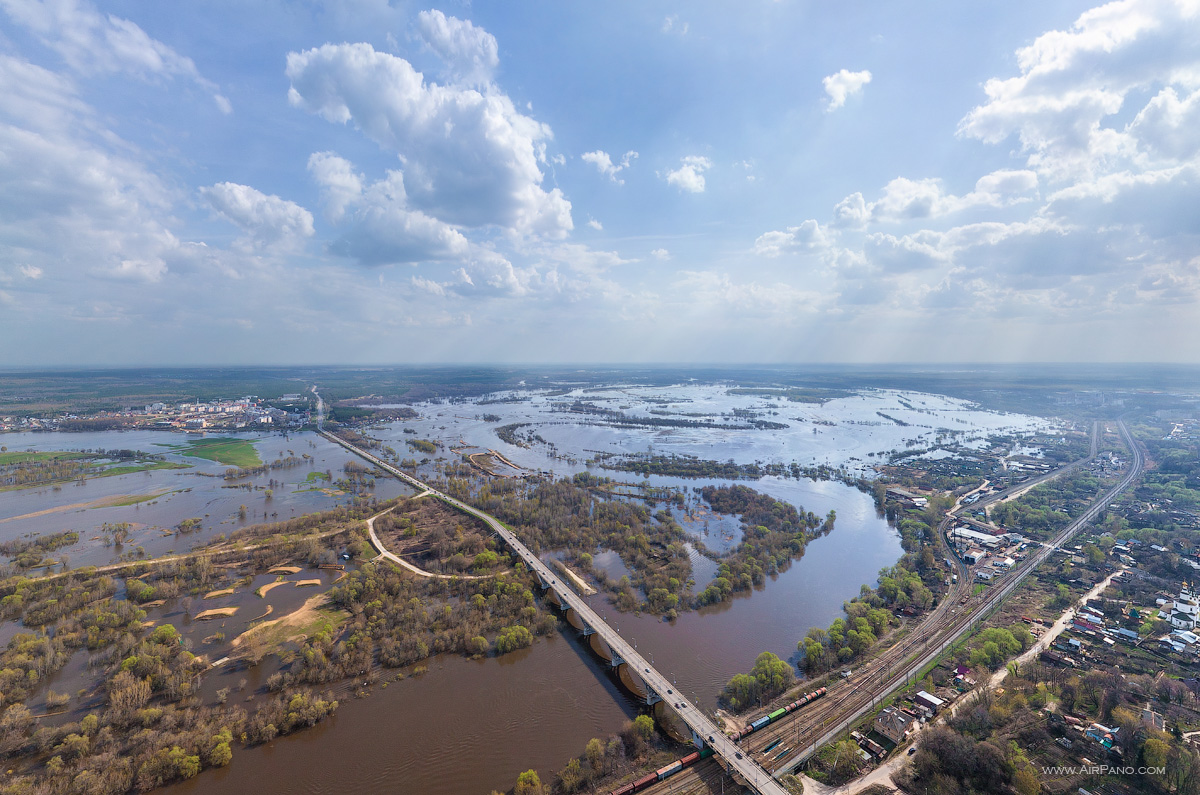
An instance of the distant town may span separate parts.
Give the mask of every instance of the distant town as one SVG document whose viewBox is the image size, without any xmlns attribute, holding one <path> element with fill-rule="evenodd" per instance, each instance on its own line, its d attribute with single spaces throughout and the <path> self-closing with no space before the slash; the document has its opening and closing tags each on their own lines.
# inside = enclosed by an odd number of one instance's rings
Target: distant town
<svg viewBox="0 0 1200 795">
<path fill-rule="evenodd" d="M 253 395 L 234 399 L 217 399 L 205 402 L 186 402 L 171 404 L 160 402 L 115 410 L 100 411 L 84 415 L 68 413 L 47 417 L 0 416 L 0 432 L 75 430 L 92 430 L 126 428 L 174 430 L 197 432 L 212 430 L 275 429 L 299 428 L 308 424 L 310 417 L 306 401 L 298 394 L 288 394 L 272 400 L 265 400 Z"/>
</svg>

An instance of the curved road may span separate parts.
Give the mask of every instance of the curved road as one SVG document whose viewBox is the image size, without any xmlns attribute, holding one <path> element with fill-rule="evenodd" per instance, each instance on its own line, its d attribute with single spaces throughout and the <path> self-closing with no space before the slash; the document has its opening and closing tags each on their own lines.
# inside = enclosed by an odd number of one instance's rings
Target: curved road
<svg viewBox="0 0 1200 795">
<path fill-rule="evenodd" d="M 650 691 L 670 705 L 696 736 L 701 739 L 759 795 L 787 795 L 786 790 L 761 766 L 746 754 L 701 711 L 677 690 L 677 686 L 670 682 L 646 660 L 569 587 L 558 581 L 558 577 L 502 523 L 489 514 L 444 494 L 365 451 L 325 431 L 320 431 L 324 437 L 419 489 L 426 490 L 446 503 L 487 523 L 539 577 L 543 584 L 557 595 L 564 605 L 576 611 L 577 615 L 602 638 L 617 657 L 635 670 Z"/>
<path fill-rule="evenodd" d="M 921 651 L 911 658 L 917 644 L 905 645 L 897 659 L 888 663 L 885 675 L 865 677 L 837 701 L 850 703 L 833 716 L 809 726 L 804 734 L 797 728 L 793 754 L 769 772 L 754 761 L 749 749 L 740 749 L 700 710 L 686 698 L 595 613 L 574 591 L 567 587 L 513 533 L 492 516 L 436 490 L 421 481 L 323 430 L 321 435 L 397 477 L 484 521 L 509 544 L 549 588 L 610 646 L 617 657 L 634 668 L 653 694 L 670 704 L 695 734 L 703 739 L 756 793 L 784 795 L 785 791 L 771 776 L 788 772 L 875 707 L 879 699 L 902 686 L 921 669 L 944 653 L 945 649 L 972 630 L 1048 556 L 1100 513 L 1116 496 L 1134 482 L 1144 468 L 1144 456 L 1123 421 L 1118 421 L 1120 432 L 1131 452 L 1133 462 L 1120 482 L 1106 492 L 1053 539 L 1032 555 L 1000 585 L 992 590 L 968 613 L 943 614 L 934 635 L 919 642 Z M 1090 456 L 1036 480 L 1041 482 L 1081 466 L 1095 456 L 1097 441 L 1095 428 Z M 950 606 L 947 598 L 934 613 Z M 802 720 L 804 713 L 795 713 Z"/>
</svg>

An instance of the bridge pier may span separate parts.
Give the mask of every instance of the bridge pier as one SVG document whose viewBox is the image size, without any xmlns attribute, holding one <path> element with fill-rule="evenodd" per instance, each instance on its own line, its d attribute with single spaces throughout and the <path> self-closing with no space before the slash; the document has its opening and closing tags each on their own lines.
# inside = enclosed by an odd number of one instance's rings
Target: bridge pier
<svg viewBox="0 0 1200 795">
<path fill-rule="evenodd" d="M 574 626 L 584 632 L 587 625 L 593 630 L 588 642 L 602 656 L 608 657 L 603 651 L 611 639 L 613 646 L 611 663 L 617 667 L 617 674 L 624 684 L 649 706 L 664 700 L 654 690 L 660 687 L 664 693 L 672 685 L 624 639 L 609 630 L 604 619 L 566 586 L 558 590 L 556 579 L 540 559 L 494 517 L 459 500 L 434 490 L 432 494 L 452 507 L 485 521 L 521 559 L 521 564 L 536 572 L 542 588 L 551 592 L 546 597 L 558 604 L 575 605 L 567 614 L 569 620 L 574 612 Z M 678 715 L 693 735 L 711 734 L 714 738 L 712 749 L 717 758 L 741 781 L 753 781 L 752 790 L 758 795 L 786 795 L 786 791 L 751 757 L 743 753 L 680 693 L 672 699 L 684 707 Z M 430 490 L 427 484 L 383 462 L 365 450 L 322 430 L 321 435 L 328 440 L 380 467 L 421 491 Z M 1135 460 L 1139 470 L 1141 465 L 1140 451 L 1122 427 L 1127 444 L 1138 454 Z M 1125 487 L 1136 474 L 1133 470 L 1121 488 Z M 700 745 L 704 738 L 692 736 L 692 741 Z M 615 654 L 618 649 L 623 653 L 623 658 Z"/>
</svg>

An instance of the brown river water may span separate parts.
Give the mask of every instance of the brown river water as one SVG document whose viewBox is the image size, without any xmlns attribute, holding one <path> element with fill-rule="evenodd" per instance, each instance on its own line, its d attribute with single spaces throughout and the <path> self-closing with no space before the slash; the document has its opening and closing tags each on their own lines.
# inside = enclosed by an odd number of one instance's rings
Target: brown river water
<svg viewBox="0 0 1200 795">
<path fill-rule="evenodd" d="M 637 713 L 637 705 L 598 665 L 580 662 L 591 653 L 574 637 L 552 636 L 525 650 L 498 659 L 476 660 L 446 655 L 429 661 L 427 674 L 376 687 L 367 699 L 343 698 L 336 716 L 320 725 L 258 748 L 236 751 L 231 765 L 171 788 L 172 792 L 212 795 L 255 793 L 421 793 L 429 795 L 488 792 L 510 788 L 520 772 L 533 767 L 545 774 L 560 769 L 570 757 L 581 754 L 588 738 L 608 735 Z"/>
<path fill-rule="evenodd" d="M 535 767 L 547 781 L 593 737 L 613 734 L 642 708 L 564 621 L 559 634 L 538 640 L 531 649 L 484 661 L 444 656 L 427 661 L 427 674 L 372 687 L 369 697 L 358 699 L 346 686 L 338 690 L 342 705 L 334 719 L 256 749 L 236 749 L 232 765 L 171 788 L 185 793 L 486 793 L 510 788 L 519 772 Z M 733 674 L 749 670 L 761 650 L 794 659 L 796 642 L 811 626 L 828 626 L 863 583 L 874 584 L 879 568 L 895 563 L 901 552 L 896 531 L 877 515 L 869 497 L 842 484 L 765 478 L 749 485 L 820 515 L 837 510 L 834 532 L 810 542 L 804 556 L 756 591 L 738 595 L 732 602 L 685 614 L 672 624 L 653 617 L 615 613 L 602 596 L 592 597 L 592 604 L 701 707 L 714 708 L 719 690 Z M 279 518 L 331 507 L 345 500 L 309 487 L 309 472 L 331 470 L 336 478 L 347 456 L 312 434 L 255 437 L 260 454 L 267 462 L 291 451 L 313 455 L 313 462 L 251 480 L 257 491 L 230 490 L 222 479 L 198 477 L 197 472 L 221 473 L 223 465 L 181 456 L 160 444 L 180 442 L 177 435 L 147 433 L 10 435 L 10 450 L 26 445 L 47 449 L 139 447 L 196 468 L 88 481 L 86 486 L 8 494 L 0 519 L 119 494 L 173 492 L 156 502 L 133 507 L 62 511 L 0 525 L 0 538 L 74 528 L 85 538 L 70 551 L 74 565 L 109 562 L 117 552 L 89 539 L 103 521 L 136 522 L 135 541 L 152 555 L 180 549 L 240 526 L 238 506 L 248 504 L 253 522 L 269 510 Z M 669 432 L 654 435 L 656 445 L 677 445 L 683 453 L 705 455 L 715 443 L 736 460 L 838 458 L 901 444 L 887 435 L 916 430 L 875 423 L 874 402 L 843 409 L 861 422 L 816 434 L 806 423 L 794 435 Z M 400 426 L 414 425 L 423 437 L 496 447 L 525 466 L 568 473 L 584 467 L 497 442 L 493 424 L 464 419 L 475 411 L 456 406 L 434 416 L 425 407 L 422 420 L 394 425 L 389 434 L 403 450 Z M 312 589 L 276 588 L 266 600 L 253 595 L 258 579 L 239 595 L 213 600 L 213 606 L 244 605 L 237 617 L 213 626 L 180 626 L 198 648 L 217 658 L 221 644 L 203 644 L 204 636 L 221 629 L 231 637 L 269 602 L 281 614 L 330 583 Z M 539 429 L 566 450 L 645 448 L 644 435 L 568 424 Z M 215 670 L 204 684 L 206 697 L 227 686 L 240 698 L 243 677 L 253 692 L 274 668 L 267 662 L 254 671 Z M 168 527 L 186 516 L 204 516 L 204 530 L 189 538 L 168 537 L 152 527 Z M 979 431 L 999 420 L 948 406 L 938 424 L 961 423 L 965 415 Z M 540 412 L 524 404 L 486 407 L 511 421 L 535 419 Z M 716 567 L 698 555 L 694 560 L 698 591 Z M 397 483 L 380 478 L 375 491 L 381 499 L 405 492 Z M 648 477 L 653 484 L 690 488 L 719 480 L 688 481 Z M 271 477 L 283 482 L 268 504 L 261 489 Z M 707 544 L 718 549 L 721 523 L 714 518 Z M 57 689 L 66 691 L 74 670 L 63 672 Z M 622 566 L 600 552 L 596 563 Z M 789 405 L 784 416 L 809 410 Z"/>
<path fill-rule="evenodd" d="M 238 750 L 227 770 L 211 771 L 172 789 L 189 793 L 328 792 L 336 790 L 363 793 L 486 793 L 510 789 L 520 771 L 535 768 L 545 781 L 583 750 L 589 738 L 612 734 L 643 708 L 564 620 L 559 634 L 538 640 L 532 648 L 498 658 L 472 660 L 447 655 L 430 661 L 428 674 L 374 687 L 365 700 L 339 690 L 342 706 L 331 721 L 259 748 Z M 876 515 L 869 497 L 839 484 L 790 481 L 770 485 L 817 513 L 838 510 L 837 526 L 830 535 L 811 541 L 803 558 L 758 589 L 725 604 L 685 614 L 671 624 L 649 615 L 618 614 L 598 595 L 591 602 L 689 696 L 710 710 L 720 689 L 734 673 L 749 670 L 757 654 L 768 649 L 787 659 L 795 654 L 795 643 L 812 625 L 828 626 L 863 583 L 874 583 L 880 567 L 893 564 L 901 552 L 895 531 Z M 241 675 L 230 672 L 225 687 Z"/>
</svg>

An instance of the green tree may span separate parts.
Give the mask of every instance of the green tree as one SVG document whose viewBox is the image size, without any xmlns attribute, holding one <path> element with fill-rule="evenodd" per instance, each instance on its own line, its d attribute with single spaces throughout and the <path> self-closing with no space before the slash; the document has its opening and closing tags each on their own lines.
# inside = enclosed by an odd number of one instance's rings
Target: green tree
<svg viewBox="0 0 1200 795">
<path fill-rule="evenodd" d="M 654 720 L 648 715 L 643 714 L 636 717 L 633 722 L 633 726 L 635 731 L 640 738 L 645 741 L 649 741 L 653 735 L 655 729 Z"/>
<path fill-rule="evenodd" d="M 533 636 L 526 627 L 520 625 L 506 626 L 501 630 L 496 640 L 496 649 L 498 654 L 505 654 L 518 649 L 532 646 Z"/>
<path fill-rule="evenodd" d="M 1169 744 L 1160 738 L 1151 738 L 1147 739 L 1143 747 L 1143 759 L 1146 767 L 1151 768 L 1165 768 L 1167 761 L 1170 748 Z"/>
<path fill-rule="evenodd" d="M 747 674 L 736 674 L 727 683 L 721 697 L 735 710 L 740 711 L 756 704 L 762 692 L 761 686 L 755 678 Z"/>
<path fill-rule="evenodd" d="M 514 795 L 545 795 L 545 789 L 541 782 L 537 772 L 531 769 L 524 772 L 519 775 L 514 790 Z"/>
<path fill-rule="evenodd" d="M 1021 795 L 1039 795 L 1041 789 L 1041 785 L 1036 772 L 1032 766 L 1027 765 L 1021 767 L 1014 773 L 1013 782 L 1014 786 Z"/>
<path fill-rule="evenodd" d="M 559 773 L 559 780 L 563 791 L 567 793 L 572 793 L 579 789 L 584 781 L 584 776 L 581 764 L 578 758 L 571 758 L 567 764 Z"/>
<path fill-rule="evenodd" d="M 605 750 L 604 743 L 598 738 L 592 738 L 587 744 L 585 750 L 585 754 L 592 770 L 595 775 L 601 775 L 605 770 Z"/>
<path fill-rule="evenodd" d="M 751 674 L 758 683 L 762 691 L 764 697 L 769 698 L 786 690 L 794 681 L 794 674 L 790 664 L 770 652 L 763 652 L 757 658 Z"/>
</svg>

